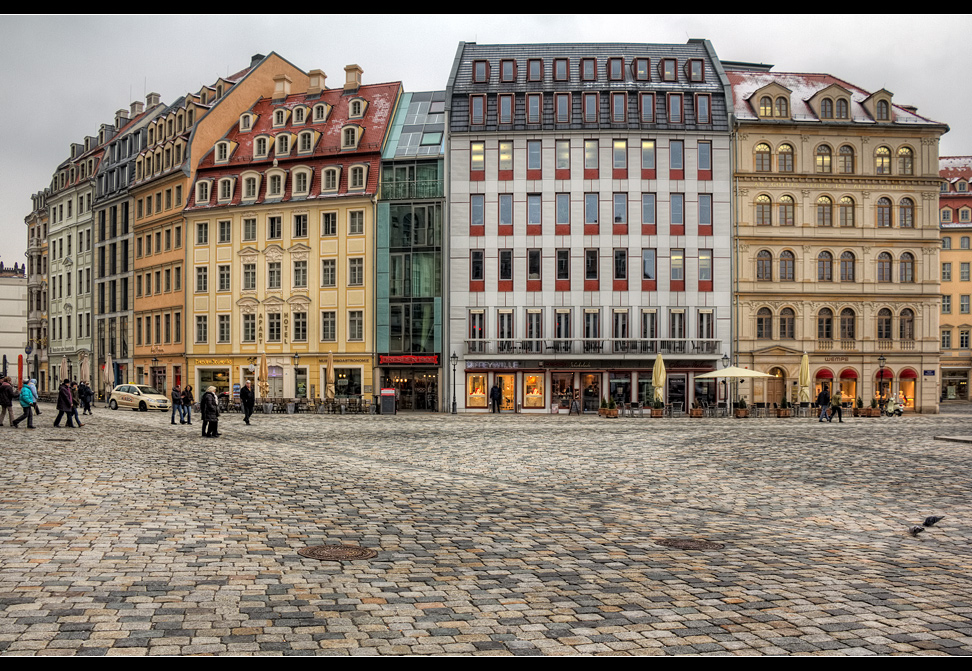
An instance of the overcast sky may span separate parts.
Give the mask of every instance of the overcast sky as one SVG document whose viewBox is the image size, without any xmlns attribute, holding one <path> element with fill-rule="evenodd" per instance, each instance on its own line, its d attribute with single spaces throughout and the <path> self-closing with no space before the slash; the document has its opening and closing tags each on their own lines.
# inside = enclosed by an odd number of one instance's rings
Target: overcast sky
<svg viewBox="0 0 972 671">
<path fill-rule="evenodd" d="M 919 114 L 951 126 L 939 145 L 941 155 L 972 155 L 972 88 L 963 53 L 972 25 L 970 15 L 838 15 L 606 15 L 345 15 L 5 16 L 0 23 L 1 80 L 5 103 L 2 107 L 0 166 L 0 259 L 7 265 L 24 261 L 26 230 L 24 219 L 31 210 L 30 195 L 48 186 L 57 165 L 68 157 L 70 144 L 96 134 L 101 123 L 112 123 L 115 111 L 156 91 L 166 103 L 247 66 L 253 54 L 275 52 L 303 70 L 324 69 L 332 86 L 343 83 L 343 66 L 355 62 L 363 68 L 365 83 L 401 81 L 406 91 L 444 89 L 460 41 L 487 43 L 592 42 L 684 43 L 690 38 L 708 38 L 721 59 L 774 64 L 774 72 L 826 72 L 871 92 L 884 87 L 892 92 L 896 103 L 917 106 Z"/>
</svg>

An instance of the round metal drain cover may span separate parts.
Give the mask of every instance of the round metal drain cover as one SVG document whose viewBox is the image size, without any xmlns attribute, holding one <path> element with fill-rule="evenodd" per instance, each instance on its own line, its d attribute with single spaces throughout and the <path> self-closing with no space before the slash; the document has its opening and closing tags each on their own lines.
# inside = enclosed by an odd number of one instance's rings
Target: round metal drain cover
<svg viewBox="0 0 972 671">
<path fill-rule="evenodd" d="M 376 557 L 378 553 L 371 549 L 355 546 L 333 545 L 324 545 L 320 546 L 312 546 L 298 550 L 298 554 L 304 557 L 325 561 L 345 561 L 366 559 L 370 559 Z"/>
<path fill-rule="evenodd" d="M 659 544 L 668 547 L 689 550 L 714 550 L 721 549 L 725 546 L 720 543 L 702 540 L 688 539 L 662 539 L 655 541 Z"/>
</svg>

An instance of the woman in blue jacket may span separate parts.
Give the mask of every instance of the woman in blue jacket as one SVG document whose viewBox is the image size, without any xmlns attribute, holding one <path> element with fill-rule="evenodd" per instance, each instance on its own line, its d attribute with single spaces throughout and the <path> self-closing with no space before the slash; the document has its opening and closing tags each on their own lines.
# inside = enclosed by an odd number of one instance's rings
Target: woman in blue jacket
<svg viewBox="0 0 972 671">
<path fill-rule="evenodd" d="M 24 384 L 21 389 L 19 398 L 20 404 L 23 409 L 23 415 L 12 422 L 13 427 L 17 427 L 22 420 L 27 419 L 27 428 L 34 429 L 32 418 L 32 414 L 33 406 L 36 401 L 35 397 L 31 391 L 30 385 Z"/>
</svg>

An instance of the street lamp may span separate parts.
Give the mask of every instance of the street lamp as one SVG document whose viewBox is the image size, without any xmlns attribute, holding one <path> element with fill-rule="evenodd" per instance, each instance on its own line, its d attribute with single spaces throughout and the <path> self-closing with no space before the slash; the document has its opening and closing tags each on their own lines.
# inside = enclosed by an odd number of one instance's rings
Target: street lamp
<svg viewBox="0 0 972 671">
<path fill-rule="evenodd" d="M 884 377 L 883 372 L 886 362 L 886 357 L 882 355 L 878 357 L 878 361 L 880 370 L 879 375 L 880 375 L 879 386 L 879 399 L 880 397 L 882 408 L 884 404 L 884 394 L 883 390 L 884 382 Z"/>
<path fill-rule="evenodd" d="M 294 368 L 295 393 L 295 397 L 299 396 L 298 384 L 297 379 L 300 356 L 298 352 L 294 352 L 292 356 Z"/>
<path fill-rule="evenodd" d="M 457 354 L 453 352 L 450 358 L 450 363 L 451 361 L 453 371 L 452 380 L 452 414 L 457 414 L 456 387 L 455 379 L 457 363 L 459 358 Z"/>
</svg>

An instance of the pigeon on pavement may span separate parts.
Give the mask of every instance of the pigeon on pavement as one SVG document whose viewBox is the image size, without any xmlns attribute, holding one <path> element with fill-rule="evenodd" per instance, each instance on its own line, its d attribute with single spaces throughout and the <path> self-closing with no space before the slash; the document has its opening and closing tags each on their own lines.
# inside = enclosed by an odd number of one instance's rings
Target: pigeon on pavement
<svg viewBox="0 0 972 671">
<path fill-rule="evenodd" d="M 914 525 L 909 528 L 909 532 L 914 538 L 920 533 L 924 531 L 924 527 L 919 525 Z"/>
<path fill-rule="evenodd" d="M 924 519 L 923 526 L 925 527 L 929 527 L 933 526 L 944 518 L 944 516 L 929 516 Z"/>
</svg>

